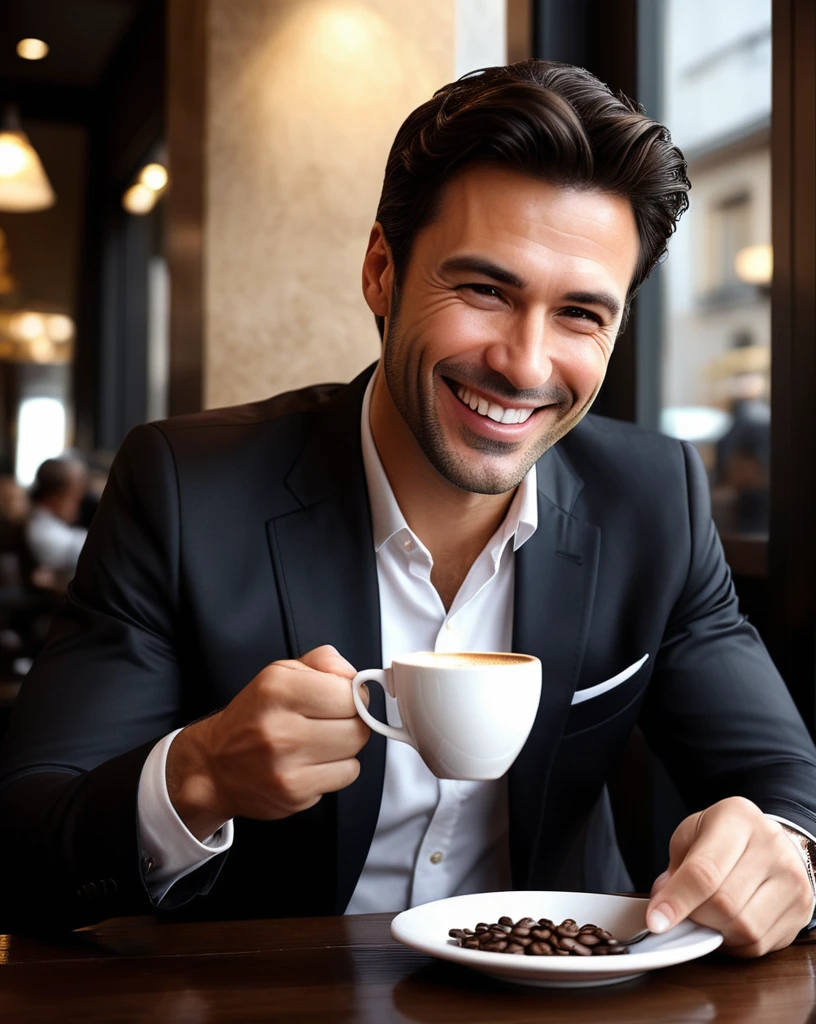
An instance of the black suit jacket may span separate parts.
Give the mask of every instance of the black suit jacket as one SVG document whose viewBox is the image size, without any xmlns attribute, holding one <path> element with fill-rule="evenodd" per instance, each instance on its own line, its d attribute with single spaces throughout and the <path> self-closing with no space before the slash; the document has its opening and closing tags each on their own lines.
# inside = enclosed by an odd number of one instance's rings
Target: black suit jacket
<svg viewBox="0 0 816 1024">
<path fill-rule="evenodd" d="M 370 368 L 349 386 L 324 385 L 282 395 L 265 402 L 138 427 L 122 446 L 62 612 L 20 695 L 3 754 L 0 917 L 6 927 L 75 927 L 108 916 L 151 911 L 139 851 L 136 805 L 140 771 L 153 744 L 168 732 L 224 705 L 267 664 L 330 642 L 357 668 L 381 665 L 378 585 L 360 443 L 360 408 Z M 589 416 L 538 462 L 538 531 L 517 553 L 513 649 L 541 658 L 544 685 L 536 725 L 508 777 L 513 886 L 547 889 L 592 808 L 634 725 L 638 722 L 693 809 L 737 793 L 816 832 L 816 752 L 782 681 L 752 627 L 741 617 L 709 510 L 705 472 L 691 447 L 631 426 Z M 188 916 L 224 917 L 342 913 L 353 893 L 377 822 L 386 740 L 374 734 L 360 755 L 361 775 L 353 785 L 289 819 L 275 822 L 236 820 L 234 848 L 175 885 L 158 909 Z M 572 706 L 574 692 L 609 678 L 648 652 L 648 664 L 625 683 L 596 698 Z M 373 713 L 384 717 L 381 689 L 373 687 Z"/>
</svg>

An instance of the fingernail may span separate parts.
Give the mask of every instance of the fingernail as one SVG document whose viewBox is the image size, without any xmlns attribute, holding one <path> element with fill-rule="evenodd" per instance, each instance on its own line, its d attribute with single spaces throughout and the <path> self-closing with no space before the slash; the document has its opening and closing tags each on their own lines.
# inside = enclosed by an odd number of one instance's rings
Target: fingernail
<svg viewBox="0 0 816 1024">
<path fill-rule="evenodd" d="M 660 934 L 668 930 L 671 926 L 671 909 L 667 904 L 663 904 L 652 910 L 647 916 L 647 924 L 649 928 L 653 933 Z"/>
<path fill-rule="evenodd" d="M 669 875 L 668 869 L 661 874 L 653 881 L 652 891 L 654 891 L 662 885 L 668 879 Z"/>
</svg>

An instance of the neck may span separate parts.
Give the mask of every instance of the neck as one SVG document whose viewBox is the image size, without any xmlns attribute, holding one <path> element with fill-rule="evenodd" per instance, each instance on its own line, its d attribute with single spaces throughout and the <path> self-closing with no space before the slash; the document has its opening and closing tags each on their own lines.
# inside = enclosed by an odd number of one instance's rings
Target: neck
<svg viewBox="0 0 816 1024">
<path fill-rule="evenodd" d="M 372 433 L 380 459 L 398 504 L 409 526 L 430 551 L 434 561 L 434 575 L 448 579 L 446 590 L 461 582 L 475 559 L 503 520 L 512 501 L 515 491 L 497 495 L 487 495 L 465 491 L 446 480 L 430 463 L 394 404 L 380 367 L 377 373 L 371 400 L 370 419 Z"/>
</svg>

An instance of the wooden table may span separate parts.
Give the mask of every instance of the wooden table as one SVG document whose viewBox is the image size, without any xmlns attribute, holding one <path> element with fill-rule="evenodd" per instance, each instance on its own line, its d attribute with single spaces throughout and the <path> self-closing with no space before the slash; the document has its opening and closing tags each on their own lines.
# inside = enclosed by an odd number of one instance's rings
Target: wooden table
<svg viewBox="0 0 816 1024">
<path fill-rule="evenodd" d="M 390 914 L 347 918 L 251 921 L 203 924 L 160 924 L 149 918 L 115 920 L 57 941 L 45 942 L 14 936 L 0 936 L 0 1021 L 84 1022 L 129 1022 L 199 1024 L 254 1021 L 385 1022 L 611 1022 L 728 1021 L 743 1024 L 802 1024 L 816 1017 L 816 945 L 800 945 L 757 961 L 736 961 L 717 954 L 618 986 L 592 990 L 554 991 L 506 985 L 454 965 L 432 960 L 395 943 L 389 932 Z"/>
</svg>

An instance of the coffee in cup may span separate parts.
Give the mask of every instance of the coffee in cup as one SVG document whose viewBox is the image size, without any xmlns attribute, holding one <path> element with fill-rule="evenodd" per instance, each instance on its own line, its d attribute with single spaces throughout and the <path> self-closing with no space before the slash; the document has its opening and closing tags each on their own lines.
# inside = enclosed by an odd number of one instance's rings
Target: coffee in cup
<svg viewBox="0 0 816 1024">
<path fill-rule="evenodd" d="M 413 745 L 435 776 L 446 779 L 489 780 L 499 778 L 509 769 L 526 741 L 536 716 L 541 692 L 541 662 L 533 656 L 500 652 L 418 652 L 394 658 L 390 669 L 371 669 L 358 673 L 353 682 L 353 696 L 358 713 L 370 728 L 386 737 Z M 391 726 L 375 719 L 364 705 L 359 692 L 361 685 L 368 681 L 378 682 L 397 702 L 402 728 Z"/>
</svg>

